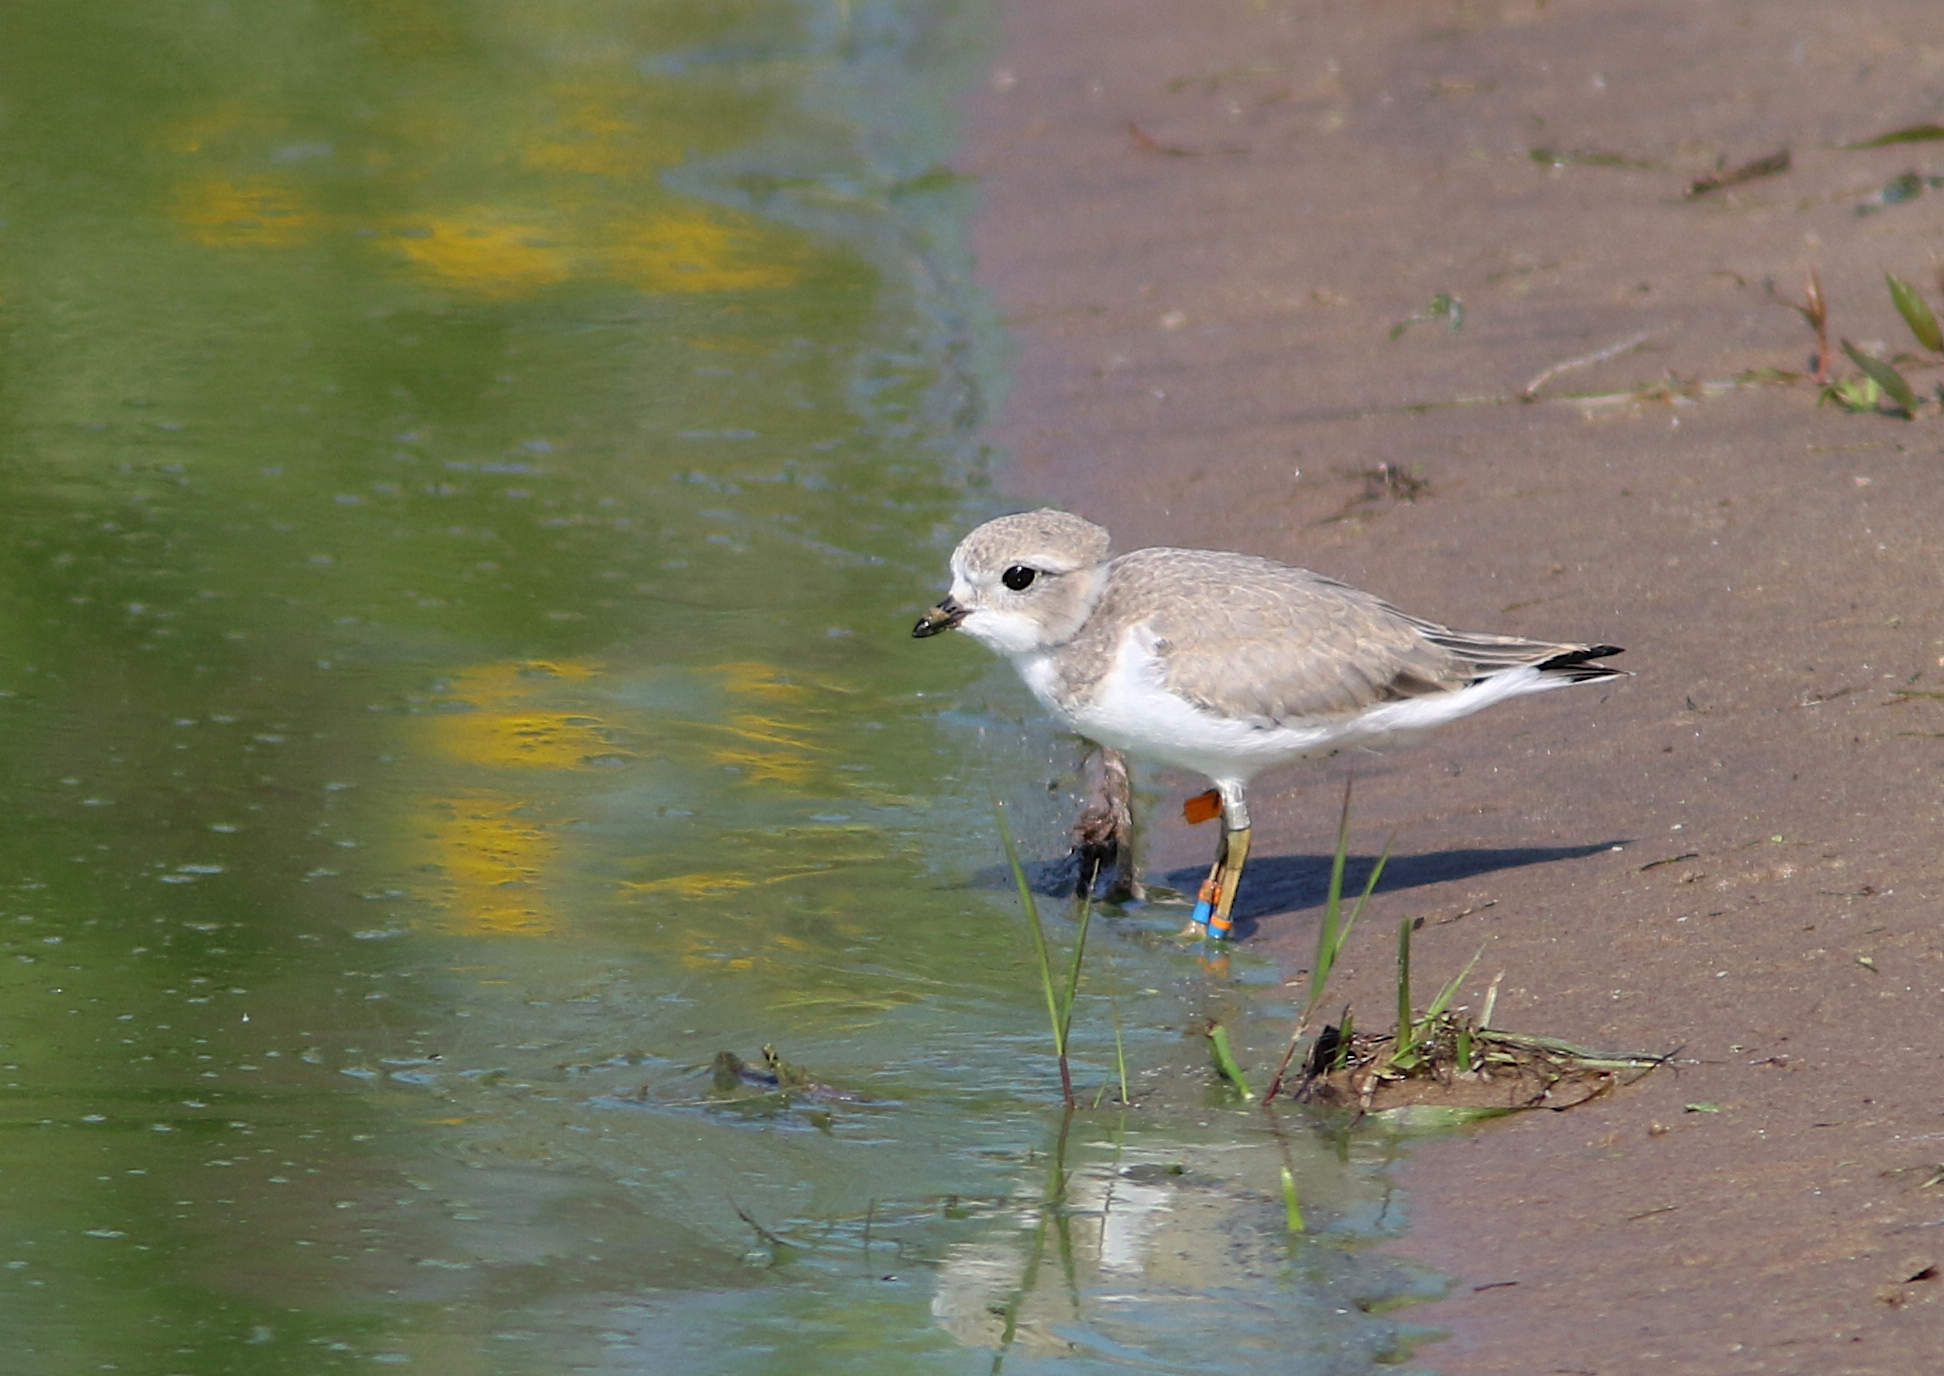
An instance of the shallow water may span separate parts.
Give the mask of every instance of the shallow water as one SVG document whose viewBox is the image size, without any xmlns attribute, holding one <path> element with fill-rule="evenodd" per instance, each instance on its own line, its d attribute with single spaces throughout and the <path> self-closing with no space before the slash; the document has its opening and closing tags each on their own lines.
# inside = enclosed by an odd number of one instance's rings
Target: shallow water
<svg viewBox="0 0 1944 1376">
<path fill-rule="evenodd" d="M 664 6 L 360 0 L 322 6 L 62 6 L 40 0 L 10 14 L 0 301 L 7 578 L 0 720 L 8 760 L 0 1309 L 20 1373 L 329 1371 L 389 1363 L 463 1372 L 1093 1369 L 1339 1371 L 1394 1353 L 1399 1329 L 1364 1312 L 1428 1286 L 1338 1244 L 1394 1228 L 1380 1144 L 1295 1135 L 1280 1147 L 1206 1079 L 1196 1019 L 1212 1011 L 1273 1040 L 1272 973 L 1240 961 L 1232 984 L 1154 937 L 1177 913 L 1105 925 L 1076 1028 L 1085 1093 L 1104 1093 L 1117 1017 L 1147 1097 L 1136 1113 L 1094 1107 L 1064 1128 L 1023 923 L 994 866 L 989 789 L 1010 798 L 1032 850 L 1055 853 L 1074 762 L 972 645 L 908 640 L 954 532 L 982 511 L 974 427 L 1003 378 L 954 234 L 969 191 L 942 172 L 948 98 L 988 41 L 986 8 L 940 3 Z M 790 1096 L 718 1089 L 711 1061 L 772 1043 L 830 1091 Z M 1319 1240 L 1285 1238 L 1276 1168 L 1294 1162 Z"/>
</svg>

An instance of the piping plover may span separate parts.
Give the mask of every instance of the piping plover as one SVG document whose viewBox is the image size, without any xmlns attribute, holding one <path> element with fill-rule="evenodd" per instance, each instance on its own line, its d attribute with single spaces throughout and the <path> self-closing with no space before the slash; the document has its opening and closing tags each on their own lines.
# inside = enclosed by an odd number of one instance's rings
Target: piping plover
<svg viewBox="0 0 1944 1376">
<path fill-rule="evenodd" d="M 1043 510 L 996 518 L 970 531 L 951 556 L 951 590 L 912 629 L 919 638 L 957 627 L 1011 660 L 1029 689 L 1062 724 L 1100 745 L 1209 776 L 1219 794 L 1223 834 L 1194 915 L 1210 935 L 1224 938 L 1251 837 L 1245 786 L 1257 772 L 1296 760 L 1397 743 L 1508 698 L 1613 677 L 1625 672 L 1593 661 L 1622 652 L 1616 646 L 1558 643 L 1457 631 L 1401 612 L 1375 596 L 1307 570 L 1240 553 L 1168 548 L 1142 549 L 1110 559 L 1108 531 L 1071 513 Z"/>
</svg>

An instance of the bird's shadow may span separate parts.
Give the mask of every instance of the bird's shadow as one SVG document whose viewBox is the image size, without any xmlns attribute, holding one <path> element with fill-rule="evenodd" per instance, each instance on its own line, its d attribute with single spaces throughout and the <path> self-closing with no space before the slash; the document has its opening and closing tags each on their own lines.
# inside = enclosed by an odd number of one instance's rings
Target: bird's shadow
<svg viewBox="0 0 1944 1376">
<path fill-rule="evenodd" d="M 1626 845 L 1623 839 L 1569 846 L 1473 847 L 1389 856 L 1375 889 L 1376 894 L 1396 893 L 1537 865 L 1584 858 Z M 1236 906 L 1235 937 L 1251 935 L 1260 917 L 1322 907 L 1327 899 L 1333 856 L 1327 854 L 1257 855 L 1248 860 Z M 1079 870 L 1077 857 L 1070 855 L 1057 860 L 1027 862 L 1025 868 L 1034 893 L 1069 900 L 1075 894 Z M 1343 882 L 1344 903 L 1351 903 L 1361 894 L 1378 859 L 1373 855 L 1350 855 L 1346 860 Z M 1176 869 L 1157 876 L 1159 882 L 1190 896 L 1196 892 L 1207 870 L 1200 866 Z M 1011 871 L 1001 865 L 982 868 L 972 879 L 976 887 L 1012 887 Z"/>
<path fill-rule="evenodd" d="M 1532 866 L 1584 858 L 1622 846 L 1625 841 L 1604 841 L 1579 845 L 1492 848 L 1472 847 L 1389 856 L 1373 892 L 1377 894 L 1397 893 Z M 1236 904 L 1235 937 L 1251 935 L 1260 917 L 1322 907 L 1327 901 L 1333 856 L 1320 854 L 1250 856 Z M 1362 893 L 1378 858 L 1373 855 L 1350 855 L 1346 860 L 1342 885 L 1346 905 Z M 1185 892 L 1193 892 L 1206 872 L 1197 867 L 1168 872 L 1163 881 Z"/>
</svg>

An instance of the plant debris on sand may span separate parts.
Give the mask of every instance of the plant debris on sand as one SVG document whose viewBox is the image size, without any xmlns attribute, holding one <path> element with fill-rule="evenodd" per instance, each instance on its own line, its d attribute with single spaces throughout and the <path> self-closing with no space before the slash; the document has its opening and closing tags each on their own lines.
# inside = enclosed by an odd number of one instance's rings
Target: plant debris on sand
<svg viewBox="0 0 1944 1376">
<path fill-rule="evenodd" d="M 1356 1114 L 1401 1110 L 1400 1116 L 1459 1121 L 1541 1107 L 1561 1110 L 1583 1104 L 1643 1075 L 1679 1054 L 1603 1053 L 1557 1039 L 1507 1032 L 1491 1027 L 1501 975 L 1492 980 L 1475 1020 L 1452 1003 L 1484 953 L 1484 947 L 1442 987 L 1420 1014 L 1413 1001 L 1412 948 L 1418 921 L 1405 916 L 1399 923 L 1396 950 L 1396 1027 L 1388 1034 L 1359 1033 L 1347 1005 L 1337 1024 L 1323 1026 L 1302 1057 L 1300 1077 L 1288 1093 L 1299 1102 L 1355 1109 Z M 1374 892 L 1392 848 L 1388 841 L 1357 900 L 1345 913 L 1342 902 L 1351 808 L 1351 782 L 1346 780 L 1336 848 L 1306 998 L 1287 1049 L 1262 1101 L 1266 1106 L 1285 1090 L 1286 1079 L 1350 933 Z"/>
<path fill-rule="evenodd" d="M 1301 1102 L 1352 1109 L 1359 1114 L 1430 1107 L 1472 1117 L 1542 1108 L 1560 1111 L 1583 1104 L 1642 1077 L 1678 1054 L 1602 1053 L 1556 1039 L 1483 1028 L 1451 1012 L 1413 1025 L 1410 1048 L 1400 1054 L 1395 1035 L 1356 1032 L 1347 1009 L 1341 1024 L 1327 1025 L 1313 1042 L 1291 1096 Z"/>
</svg>

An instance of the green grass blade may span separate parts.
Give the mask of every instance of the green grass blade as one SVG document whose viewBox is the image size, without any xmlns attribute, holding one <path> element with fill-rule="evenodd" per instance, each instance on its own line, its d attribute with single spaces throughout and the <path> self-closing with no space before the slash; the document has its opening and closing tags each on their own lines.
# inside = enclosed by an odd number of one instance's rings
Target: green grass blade
<svg viewBox="0 0 1944 1376">
<path fill-rule="evenodd" d="M 1066 1102 L 1070 1108 L 1073 1103 L 1070 1075 L 1067 1062 L 1065 1030 L 1058 1003 L 1043 923 L 1002 804 L 994 798 L 993 806 L 1010 870 L 1029 921 L 1056 1054 L 1058 1059 Z"/>
<path fill-rule="evenodd" d="M 1495 1031 L 1492 1035 L 1493 1041 L 1504 1045 L 1542 1052 L 1579 1063 L 1596 1067 L 1628 1067 L 1665 1064 L 1677 1052 L 1658 1055 L 1651 1053 L 1616 1053 L 1590 1049 L 1562 1039 L 1530 1034 Z"/>
<path fill-rule="evenodd" d="M 1219 1073 L 1237 1087 L 1245 1101 L 1253 1100 L 1255 1096 L 1231 1050 L 1225 1029 L 1218 1023 L 1210 1023 L 1207 1033 L 1215 1063 Z"/>
<path fill-rule="evenodd" d="M 1932 123 L 1926 123 L 1894 130 L 1864 141 L 1840 145 L 1843 150 L 1866 150 L 1902 144 L 1944 139 L 1944 126 Z"/>
<path fill-rule="evenodd" d="M 1131 1096 L 1128 1084 L 1127 1067 L 1122 1030 L 1117 1008 L 1114 1008 L 1114 1026 L 1117 1075 L 1120 1094 L 1120 1102 L 1124 1105 L 1131 1105 Z"/>
<path fill-rule="evenodd" d="M 1928 304 L 1914 288 L 1893 274 L 1886 273 L 1886 281 L 1894 303 L 1914 336 L 1923 347 L 1933 352 L 1944 352 L 1944 332 Z"/>
<path fill-rule="evenodd" d="M 1500 971 L 1493 979 L 1489 985 L 1483 1005 L 1476 1025 L 1482 1033 L 1490 1028 L 1504 971 Z"/>
<path fill-rule="evenodd" d="M 1445 985 L 1427 1010 L 1423 1021 L 1427 1024 L 1434 1022 L 1446 1011 L 1461 985 L 1470 975 L 1482 957 L 1485 947 L 1481 946 L 1478 951 L 1462 970 Z"/>
<path fill-rule="evenodd" d="M 1317 956 L 1314 962 L 1302 1023 L 1306 1025 L 1325 989 L 1331 971 L 1380 879 L 1394 844 L 1395 836 L 1389 839 L 1368 877 L 1361 893 L 1346 917 L 1342 910 L 1343 877 L 1347 862 L 1350 790 L 1347 784 L 1323 918 L 1319 927 Z"/>
<path fill-rule="evenodd" d="M 1312 967 L 1307 1007 L 1313 1009 L 1321 997 L 1342 944 L 1342 935 L 1338 932 L 1344 872 L 1347 858 L 1351 784 L 1347 781 L 1323 915 L 1319 926 L 1317 952 Z"/>
<path fill-rule="evenodd" d="M 1118 1008 L 1118 976 L 1112 957 L 1111 946 L 1107 949 L 1108 979 L 1108 998 L 1114 1036 L 1115 1054 L 1121 1104 L 1126 1105 L 1131 1104 L 1129 1089 L 1122 1020 Z"/>
<path fill-rule="evenodd" d="M 1416 1026 L 1412 1017 L 1411 973 L 1412 919 L 1407 915 L 1400 919 L 1398 944 L 1396 989 L 1398 1008 L 1393 1050 L 1390 1060 L 1393 1066 L 1416 1049 Z"/>
<path fill-rule="evenodd" d="M 1286 1228 L 1290 1234 L 1299 1234 L 1307 1231 L 1300 1205 L 1294 1174 L 1288 1165 L 1284 1164 L 1280 1169 L 1282 1193 L 1285 1206 Z"/>
<path fill-rule="evenodd" d="M 1071 1026 L 1085 945 L 1093 909 L 1092 897 L 1089 893 L 1083 900 L 1082 913 L 1071 957 L 1061 1012 L 1061 1030 L 1060 1044 L 1063 1049 L 1070 1044 Z"/>
<path fill-rule="evenodd" d="M 1842 340 L 1841 346 L 1850 359 L 1874 382 L 1909 416 L 1914 416 L 1918 403 L 1915 393 L 1903 376 L 1890 364 L 1874 358 L 1858 349 L 1849 340 Z"/>
<path fill-rule="evenodd" d="M 1363 890 L 1353 907 L 1348 918 L 1343 922 L 1339 938 L 1339 947 L 1347 938 L 1350 930 L 1362 913 L 1381 877 L 1395 842 L 1395 834 L 1387 841 L 1368 877 Z"/>
<path fill-rule="evenodd" d="M 1393 834 L 1371 871 L 1360 895 L 1346 918 L 1342 910 L 1343 881 L 1347 864 L 1348 840 L 1353 778 L 1347 778 L 1323 914 L 1319 923 L 1316 955 L 1312 965 L 1306 998 L 1287 1049 L 1272 1079 L 1265 1103 L 1273 1099 L 1280 1091 L 1303 1034 L 1310 1025 L 1335 964 L 1355 924 L 1379 882 L 1395 841 Z"/>
</svg>

